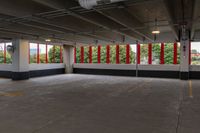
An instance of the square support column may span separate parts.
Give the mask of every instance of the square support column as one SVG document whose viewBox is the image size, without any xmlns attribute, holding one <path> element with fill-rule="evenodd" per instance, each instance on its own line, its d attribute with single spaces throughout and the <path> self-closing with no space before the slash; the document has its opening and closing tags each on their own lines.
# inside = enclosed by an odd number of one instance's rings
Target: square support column
<svg viewBox="0 0 200 133">
<path fill-rule="evenodd" d="M 190 57 L 189 55 L 190 51 L 189 53 L 190 49 L 190 44 L 189 46 L 190 42 L 188 38 L 189 38 L 188 36 L 186 40 L 185 38 L 183 39 L 182 37 L 180 44 L 181 44 L 180 48 L 181 46 L 181 54 L 180 61 L 181 59 L 180 63 L 181 61 L 180 68 L 180 79 L 184 80 L 188 80 L 189 78 L 189 57 Z"/>
<path fill-rule="evenodd" d="M 12 72 L 12 79 L 15 80 L 20 80 L 29 79 L 29 42 L 30 41 L 26 40 L 17 39 L 13 41 L 14 51 L 13 55 L 12 56 L 12 61 L 13 59 L 12 63 L 13 67 Z"/>
<path fill-rule="evenodd" d="M 65 65 L 65 72 L 68 73 L 73 73 L 73 69 L 74 59 L 74 48 L 76 47 L 68 45 L 63 45 L 63 61 Z"/>
</svg>

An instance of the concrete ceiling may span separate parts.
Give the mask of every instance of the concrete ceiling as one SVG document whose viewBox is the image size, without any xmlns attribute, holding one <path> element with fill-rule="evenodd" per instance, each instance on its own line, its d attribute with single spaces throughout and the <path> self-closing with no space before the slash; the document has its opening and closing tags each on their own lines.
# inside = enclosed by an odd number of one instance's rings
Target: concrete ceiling
<svg viewBox="0 0 200 133">
<path fill-rule="evenodd" d="M 179 41 L 180 31 L 182 26 L 185 25 L 190 34 L 191 40 L 200 40 L 200 25 L 199 21 L 200 11 L 200 0 L 128 0 L 124 2 L 117 3 L 98 6 L 90 10 L 82 8 L 76 0 L 20 0 L 16 1 L 10 0 L 0 1 L 0 39 L 11 39 L 20 38 L 43 41 L 47 38 L 51 38 L 54 42 L 58 42 L 75 44 L 76 43 L 91 44 L 102 43 L 100 44 L 113 43 L 136 43 L 137 41 L 142 42 L 170 42 Z M 153 30 L 155 23 L 155 19 L 157 19 L 159 28 L 162 34 L 155 36 L 150 32 Z"/>
</svg>

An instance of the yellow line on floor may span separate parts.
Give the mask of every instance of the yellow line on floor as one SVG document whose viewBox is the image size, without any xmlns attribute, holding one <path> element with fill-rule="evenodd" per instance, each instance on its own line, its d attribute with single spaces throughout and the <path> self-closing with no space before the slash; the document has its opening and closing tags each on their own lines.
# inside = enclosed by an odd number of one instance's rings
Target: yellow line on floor
<svg viewBox="0 0 200 133">
<path fill-rule="evenodd" d="M 193 98 L 193 92 L 192 85 L 192 81 L 190 79 L 189 84 L 189 97 Z"/>
<path fill-rule="evenodd" d="M 0 96 L 13 97 L 18 96 L 22 96 L 23 94 L 23 92 L 19 91 L 15 91 L 11 92 L 8 92 L 0 93 Z"/>
</svg>

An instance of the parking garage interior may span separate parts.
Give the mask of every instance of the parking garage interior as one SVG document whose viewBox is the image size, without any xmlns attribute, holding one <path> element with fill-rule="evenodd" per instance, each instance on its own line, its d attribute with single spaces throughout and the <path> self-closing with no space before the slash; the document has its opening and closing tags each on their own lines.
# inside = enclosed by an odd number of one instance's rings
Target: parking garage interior
<svg viewBox="0 0 200 133">
<path fill-rule="evenodd" d="M 8 0 L 4 1 L 0 1 L 0 106 L 0 133 L 91 133 L 180 133 L 198 133 L 200 129 L 199 125 L 200 121 L 200 103 L 199 99 L 200 95 L 199 87 L 200 71 L 200 1 L 196 0 L 76 0 L 19 0 L 17 1 Z"/>
</svg>

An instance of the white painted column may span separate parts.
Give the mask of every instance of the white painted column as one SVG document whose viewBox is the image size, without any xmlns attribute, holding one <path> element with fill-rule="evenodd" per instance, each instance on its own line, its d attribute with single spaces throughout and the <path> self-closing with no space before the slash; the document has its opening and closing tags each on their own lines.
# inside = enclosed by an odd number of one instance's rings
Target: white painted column
<svg viewBox="0 0 200 133">
<path fill-rule="evenodd" d="M 180 64 L 181 62 L 180 67 L 180 79 L 184 79 L 185 80 L 189 79 L 189 52 L 190 54 L 189 49 L 190 51 L 189 47 L 190 41 L 189 42 L 189 37 L 184 37 L 186 38 L 182 38 L 180 44 L 181 42 L 181 54 L 180 61 L 181 59 Z"/>
<path fill-rule="evenodd" d="M 29 77 L 29 64 L 28 60 L 29 54 L 28 56 L 29 52 L 28 53 L 29 46 L 28 48 L 29 44 L 29 41 L 27 40 L 15 39 L 17 40 L 13 40 L 14 52 L 12 58 L 13 61 L 12 62 L 13 67 L 12 68 L 12 79 L 15 80 L 19 80 L 28 79 Z"/>
<path fill-rule="evenodd" d="M 73 69 L 74 59 L 74 46 L 68 45 L 63 45 L 63 52 L 64 50 L 63 55 L 63 61 L 65 65 L 65 72 L 68 73 L 73 73 Z"/>
</svg>

